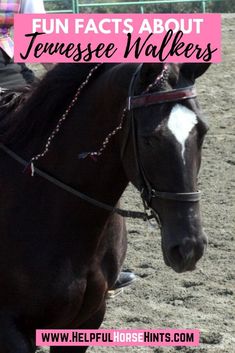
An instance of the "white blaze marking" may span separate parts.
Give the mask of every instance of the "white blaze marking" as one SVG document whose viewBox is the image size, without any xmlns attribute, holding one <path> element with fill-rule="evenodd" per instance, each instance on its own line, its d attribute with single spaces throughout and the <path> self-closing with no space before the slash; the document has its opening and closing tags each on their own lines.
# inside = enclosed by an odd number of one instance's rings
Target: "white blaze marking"
<svg viewBox="0 0 235 353">
<path fill-rule="evenodd" d="M 175 137 L 177 141 L 181 144 L 181 152 L 184 164 L 185 164 L 185 159 L 184 155 L 185 149 L 185 144 L 190 132 L 197 123 L 197 118 L 195 113 L 189 109 L 182 105 L 178 104 L 176 104 L 172 109 L 169 118 L 168 123 L 168 127 L 171 132 Z"/>
</svg>

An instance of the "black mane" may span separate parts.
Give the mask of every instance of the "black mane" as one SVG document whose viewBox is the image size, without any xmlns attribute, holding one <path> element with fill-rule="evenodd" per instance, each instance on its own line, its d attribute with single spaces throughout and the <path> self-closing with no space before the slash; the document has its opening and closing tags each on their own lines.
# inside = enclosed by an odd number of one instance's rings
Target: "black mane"
<svg viewBox="0 0 235 353">
<path fill-rule="evenodd" d="M 11 146 L 15 144 L 22 143 L 29 135 L 33 138 L 34 134 L 41 135 L 47 128 L 48 134 L 51 130 L 49 129 L 54 126 L 67 107 L 70 103 L 76 91 L 84 80 L 85 80 L 90 71 L 97 64 L 58 64 L 50 71 L 44 77 L 37 87 L 32 88 L 32 92 L 27 99 L 28 94 L 24 94 L 21 100 L 16 100 L 16 104 L 20 104 L 18 108 L 5 115 L 5 117 L 0 117 L 0 142 Z"/>
</svg>

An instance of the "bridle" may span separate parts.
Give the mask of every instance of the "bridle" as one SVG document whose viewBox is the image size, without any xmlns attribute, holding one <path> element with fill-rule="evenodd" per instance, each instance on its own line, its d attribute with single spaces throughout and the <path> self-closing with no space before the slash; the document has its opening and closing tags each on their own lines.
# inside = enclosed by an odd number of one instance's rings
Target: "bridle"
<svg viewBox="0 0 235 353">
<path fill-rule="evenodd" d="M 167 64 L 165 64 L 159 80 L 158 77 L 155 82 L 148 87 L 144 94 L 136 95 L 134 93 L 135 83 L 141 69 L 141 65 L 138 66 L 132 78 L 129 88 L 128 108 L 129 116 L 127 123 L 127 128 L 128 130 L 125 135 L 126 139 L 122 148 L 122 159 L 124 156 L 125 150 L 128 138 L 131 134 L 133 145 L 134 157 L 137 168 L 140 181 L 139 189 L 145 208 L 150 208 L 152 212 L 152 199 L 158 199 L 183 202 L 199 202 L 201 195 L 201 191 L 183 192 L 170 192 L 158 191 L 153 187 L 148 179 L 139 155 L 139 150 L 137 136 L 137 129 L 135 117 L 135 113 L 136 109 L 143 108 L 153 105 L 157 105 L 169 102 L 177 102 L 186 100 L 196 98 L 196 90 L 194 86 L 190 86 L 185 88 L 174 89 L 169 91 L 161 91 L 149 93 L 149 90 L 156 86 L 161 88 L 168 77 L 167 72 L 168 68 Z M 165 69 L 165 75 L 163 74 Z"/>
<path fill-rule="evenodd" d="M 127 121 L 127 126 L 126 138 L 121 152 L 123 156 L 130 132 L 132 134 L 134 153 L 139 175 L 141 180 L 140 189 L 141 195 L 145 208 L 145 212 L 132 211 L 116 208 L 94 199 L 73 188 L 34 166 L 33 162 L 45 156 L 53 139 L 58 132 L 63 122 L 68 116 L 71 110 L 77 101 L 81 91 L 87 84 L 92 74 L 100 67 L 100 63 L 91 70 L 86 79 L 78 89 L 69 106 L 58 122 L 56 127 L 50 136 L 43 152 L 34 157 L 28 162 L 21 157 L 6 146 L 0 143 L 0 149 L 26 168 L 31 166 L 31 172 L 36 174 L 65 191 L 93 205 L 104 209 L 110 212 L 119 214 L 124 217 L 138 218 L 145 220 L 153 218 L 158 219 L 158 215 L 151 208 L 152 199 L 155 198 L 184 202 L 198 202 L 200 199 L 200 191 L 183 193 L 157 191 L 151 185 L 147 177 L 139 156 L 138 143 L 136 133 L 136 128 L 134 112 L 136 109 L 168 102 L 176 102 L 196 97 L 196 92 L 193 86 L 188 87 L 181 89 L 176 89 L 169 91 L 164 91 L 150 93 L 149 90 L 158 85 L 162 85 L 168 78 L 166 63 L 162 72 L 153 84 L 152 83 L 142 95 L 134 96 L 134 90 L 135 82 L 141 68 L 140 64 L 131 79 L 128 97 L 127 107 L 124 108 L 119 126 L 107 136 L 99 151 L 80 154 L 81 158 L 85 158 L 90 155 L 95 156 L 100 156 L 108 144 L 110 139 L 123 127 L 124 117 Z M 147 214 L 147 209 L 151 209 L 151 215 Z"/>
</svg>

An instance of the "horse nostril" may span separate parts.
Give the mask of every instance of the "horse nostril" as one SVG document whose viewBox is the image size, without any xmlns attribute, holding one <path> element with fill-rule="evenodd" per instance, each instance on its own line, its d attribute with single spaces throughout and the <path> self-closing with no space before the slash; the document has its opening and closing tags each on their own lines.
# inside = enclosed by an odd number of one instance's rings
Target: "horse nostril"
<svg viewBox="0 0 235 353">
<path fill-rule="evenodd" d="M 171 261 L 175 264 L 181 264 L 183 262 L 183 258 L 182 253 L 180 249 L 180 246 L 178 245 L 173 247 L 172 247 L 169 252 L 170 257 Z"/>
<path fill-rule="evenodd" d="M 175 262 L 179 264 L 188 260 L 194 257 L 194 245 L 195 245 L 193 241 L 189 239 L 185 239 L 182 244 L 175 246 L 170 250 L 170 254 L 174 262 Z"/>
<path fill-rule="evenodd" d="M 191 269 L 195 268 L 195 264 L 200 257 L 202 256 L 204 248 L 204 246 L 203 242 L 198 243 L 192 239 L 185 238 L 183 241 L 180 245 L 175 246 L 171 248 L 169 253 L 172 263 L 180 267 L 182 270 Z"/>
<path fill-rule="evenodd" d="M 206 245 L 206 237 L 202 237 L 192 238 L 187 237 L 182 239 L 181 243 L 168 248 L 168 251 L 165 252 L 165 256 L 167 260 L 171 267 L 177 272 L 190 271 L 194 269 L 197 262 L 202 256 L 204 252 Z"/>
</svg>

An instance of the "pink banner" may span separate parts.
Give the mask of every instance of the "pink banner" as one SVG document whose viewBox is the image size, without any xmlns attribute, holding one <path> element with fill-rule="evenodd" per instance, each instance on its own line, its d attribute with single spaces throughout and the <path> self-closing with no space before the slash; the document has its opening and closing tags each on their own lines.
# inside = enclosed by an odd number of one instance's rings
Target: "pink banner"
<svg viewBox="0 0 235 353">
<path fill-rule="evenodd" d="M 44 62 L 91 62 L 95 63 L 102 62 L 200 62 L 221 62 L 221 16 L 217 14 L 109 14 L 47 15 L 15 15 L 15 62 Z"/>
<path fill-rule="evenodd" d="M 199 346 L 199 330 L 160 329 L 158 330 L 137 330 L 133 329 L 125 330 L 110 330 L 36 330 L 36 346 L 87 346 L 85 345 L 93 346 Z"/>
</svg>

